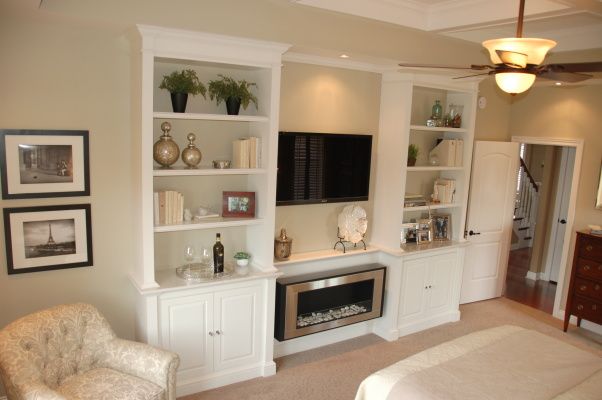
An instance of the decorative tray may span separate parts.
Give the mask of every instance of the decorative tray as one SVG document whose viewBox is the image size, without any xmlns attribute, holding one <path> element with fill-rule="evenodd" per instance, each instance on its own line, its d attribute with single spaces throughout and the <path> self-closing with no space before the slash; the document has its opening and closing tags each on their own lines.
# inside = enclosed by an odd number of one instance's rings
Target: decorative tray
<svg viewBox="0 0 602 400">
<path fill-rule="evenodd" d="M 190 263 L 176 268 L 176 273 L 178 277 L 187 281 L 198 282 L 202 281 L 217 280 L 229 277 L 236 274 L 233 266 L 226 263 L 223 273 L 213 273 L 213 265 L 209 265 L 200 263 Z"/>
</svg>

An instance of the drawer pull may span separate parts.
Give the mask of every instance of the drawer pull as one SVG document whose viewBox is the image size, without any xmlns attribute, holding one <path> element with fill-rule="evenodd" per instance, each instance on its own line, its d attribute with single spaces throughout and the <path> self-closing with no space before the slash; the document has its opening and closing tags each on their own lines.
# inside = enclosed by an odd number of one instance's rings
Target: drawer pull
<svg viewBox="0 0 602 400">
<path fill-rule="evenodd" d="M 590 265 L 586 265 L 582 268 L 586 271 L 589 271 L 591 269 Z"/>
<path fill-rule="evenodd" d="M 586 248 L 587 251 L 591 251 L 593 250 L 593 246 L 591 245 L 587 245 Z"/>
<path fill-rule="evenodd" d="M 584 307 L 583 306 L 583 305 L 580 304 L 577 306 L 577 310 L 581 311 L 581 309 L 582 311 Z"/>
<path fill-rule="evenodd" d="M 586 291 L 587 287 L 586 285 L 581 285 L 580 288 L 581 291 Z"/>
<path fill-rule="evenodd" d="M 593 304 L 595 305 L 592 305 L 592 310 L 595 311 L 597 310 L 597 305 Z"/>
<path fill-rule="evenodd" d="M 598 284 L 596 284 L 594 288 L 596 290 L 600 290 L 600 285 Z"/>
</svg>

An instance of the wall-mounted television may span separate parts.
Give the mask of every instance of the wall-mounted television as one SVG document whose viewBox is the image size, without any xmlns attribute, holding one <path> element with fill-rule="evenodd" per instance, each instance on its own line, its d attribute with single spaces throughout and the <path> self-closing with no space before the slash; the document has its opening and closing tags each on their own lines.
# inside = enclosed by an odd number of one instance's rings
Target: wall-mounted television
<svg viewBox="0 0 602 400">
<path fill-rule="evenodd" d="M 315 133 L 299 132 L 279 132 L 277 186 L 276 205 L 290 205 L 335 202 L 368 201 L 372 144 L 372 135 Z"/>
</svg>

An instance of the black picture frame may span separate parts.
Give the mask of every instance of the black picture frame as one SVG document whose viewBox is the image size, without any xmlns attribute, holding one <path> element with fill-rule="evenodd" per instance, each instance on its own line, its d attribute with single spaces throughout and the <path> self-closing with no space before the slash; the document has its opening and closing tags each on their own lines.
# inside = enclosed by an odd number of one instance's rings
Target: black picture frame
<svg viewBox="0 0 602 400">
<path fill-rule="evenodd" d="M 7 269 L 8 275 L 15 274 L 92 266 L 93 260 L 91 218 L 91 204 L 72 204 L 66 205 L 8 208 L 3 209 L 5 236 Z M 45 245 L 40 240 L 45 233 L 44 228 L 48 224 L 48 238 Z M 61 239 L 70 239 L 73 235 L 73 243 Z M 53 237 L 52 228 L 54 222 L 55 232 Z"/>
<path fill-rule="evenodd" d="M 89 132 L 84 130 L 38 130 L 16 129 L 0 129 L 0 164 L 2 168 L 2 199 L 46 198 L 57 197 L 90 196 L 89 148 Z M 44 167 L 38 167 L 38 163 L 43 163 Z"/>
</svg>

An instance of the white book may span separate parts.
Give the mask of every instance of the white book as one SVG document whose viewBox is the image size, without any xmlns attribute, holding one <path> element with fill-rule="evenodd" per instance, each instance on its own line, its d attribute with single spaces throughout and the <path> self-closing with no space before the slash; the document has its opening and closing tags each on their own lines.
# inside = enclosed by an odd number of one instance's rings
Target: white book
<svg viewBox="0 0 602 400">
<path fill-rule="evenodd" d="M 153 209 L 154 225 L 159 225 L 160 223 L 160 212 L 159 197 L 159 193 L 154 191 L 153 196 Z"/>
<path fill-rule="evenodd" d="M 261 155 L 261 139 L 257 137 L 249 137 L 249 168 L 260 168 L 261 166 L 260 153 Z"/>
<path fill-rule="evenodd" d="M 233 142 L 233 168 L 249 168 L 249 138 L 241 138 Z"/>
<path fill-rule="evenodd" d="M 464 153 L 463 146 L 463 140 L 459 139 L 456 139 L 455 142 L 456 142 L 455 157 L 455 166 L 460 167 L 463 165 L 463 151 Z"/>
</svg>

